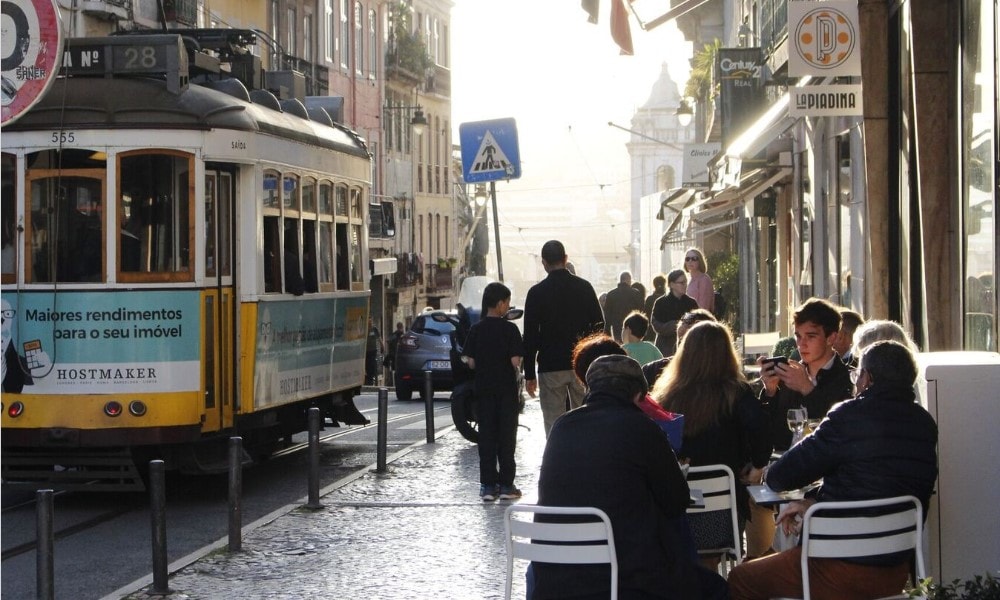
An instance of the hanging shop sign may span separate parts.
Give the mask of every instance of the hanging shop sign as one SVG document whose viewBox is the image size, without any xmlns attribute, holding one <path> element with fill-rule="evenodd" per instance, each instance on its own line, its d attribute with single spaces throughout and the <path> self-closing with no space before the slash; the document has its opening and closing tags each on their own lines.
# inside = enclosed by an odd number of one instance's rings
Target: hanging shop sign
<svg viewBox="0 0 1000 600">
<path fill-rule="evenodd" d="M 861 76 L 860 31 L 857 0 L 792 0 L 787 3 L 789 40 L 788 73 L 790 77 L 812 76 L 819 77 Z"/>
<path fill-rule="evenodd" d="M 795 87 L 788 89 L 791 96 L 788 111 L 789 116 L 796 117 L 863 116 L 862 85 L 837 85 L 826 85 Z"/>
<path fill-rule="evenodd" d="M 765 94 L 763 71 L 764 67 L 763 53 L 760 48 L 719 48 L 716 65 L 720 89 L 722 139 L 725 146 L 737 137 L 757 118 L 764 104 Z"/>
</svg>

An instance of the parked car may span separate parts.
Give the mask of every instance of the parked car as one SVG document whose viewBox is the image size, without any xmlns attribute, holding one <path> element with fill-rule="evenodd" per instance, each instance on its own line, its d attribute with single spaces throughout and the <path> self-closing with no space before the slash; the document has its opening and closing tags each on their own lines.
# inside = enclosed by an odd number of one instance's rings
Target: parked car
<svg viewBox="0 0 1000 600">
<path fill-rule="evenodd" d="M 397 399 L 403 401 L 410 400 L 415 389 L 424 399 L 424 370 L 431 370 L 433 391 L 452 390 L 453 382 L 450 357 L 451 343 L 449 335 L 455 328 L 452 320 L 457 320 L 457 310 L 435 311 L 443 312 L 455 318 L 444 321 L 436 321 L 430 317 L 431 311 L 426 311 L 415 318 L 409 330 L 400 339 L 396 349 L 394 384 Z"/>
</svg>

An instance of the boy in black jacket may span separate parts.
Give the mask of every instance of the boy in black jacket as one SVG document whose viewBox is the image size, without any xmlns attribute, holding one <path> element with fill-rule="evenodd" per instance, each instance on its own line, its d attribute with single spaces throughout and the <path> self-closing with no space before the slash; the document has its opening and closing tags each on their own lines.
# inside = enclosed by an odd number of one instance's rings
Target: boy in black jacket
<svg viewBox="0 0 1000 600">
<path fill-rule="evenodd" d="M 483 294 L 484 317 L 472 327 L 463 349 L 463 360 L 474 372 L 474 382 L 479 423 L 480 497 L 485 501 L 521 498 L 521 491 L 513 485 L 516 468 L 514 456 L 519 412 L 517 373 L 524 353 L 522 337 L 517 327 L 504 318 L 510 307 L 511 290 L 501 283 L 495 282 L 487 285 Z"/>
</svg>

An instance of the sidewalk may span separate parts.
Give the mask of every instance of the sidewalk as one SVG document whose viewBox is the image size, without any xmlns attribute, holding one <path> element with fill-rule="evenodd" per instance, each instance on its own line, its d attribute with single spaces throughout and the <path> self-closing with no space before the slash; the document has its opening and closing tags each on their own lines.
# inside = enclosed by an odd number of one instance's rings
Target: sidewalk
<svg viewBox="0 0 1000 600">
<path fill-rule="evenodd" d="M 151 575 L 107 597 L 134 600 L 151 598 L 188 599 L 244 598 L 250 600 L 341 598 L 418 600 L 425 599 L 503 598 L 505 563 L 503 513 L 509 501 L 484 502 L 479 499 L 478 449 L 451 428 L 433 444 L 418 443 L 390 458 L 388 474 L 375 474 L 373 469 L 347 482 L 339 482 L 321 491 L 322 509 L 315 511 L 292 505 L 243 528 L 243 551 L 231 554 L 226 551 L 227 538 L 171 566 L 168 596 L 151 595 Z M 521 502 L 536 503 L 538 474 L 545 441 L 541 412 L 538 401 L 530 398 L 521 417 L 518 437 L 516 485 L 525 493 Z M 523 573 L 515 569 L 513 597 L 524 597 Z"/>
</svg>

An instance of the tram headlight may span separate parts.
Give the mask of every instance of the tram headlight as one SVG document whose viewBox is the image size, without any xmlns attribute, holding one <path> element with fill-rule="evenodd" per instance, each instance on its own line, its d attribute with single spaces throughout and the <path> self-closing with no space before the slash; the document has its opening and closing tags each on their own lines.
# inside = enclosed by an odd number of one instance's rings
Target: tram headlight
<svg viewBox="0 0 1000 600">
<path fill-rule="evenodd" d="M 140 417 L 146 414 L 147 410 L 146 405 L 141 401 L 137 400 L 133 400 L 128 404 L 129 413 L 134 416 Z"/>
<path fill-rule="evenodd" d="M 24 404 L 20 401 L 14 401 L 7 410 L 9 417 L 14 418 L 19 417 L 23 413 L 24 409 Z"/>
<path fill-rule="evenodd" d="M 114 401 L 108 401 L 104 406 L 104 412 L 107 416 L 114 417 L 120 416 L 122 412 L 123 408 L 120 402 Z"/>
</svg>

